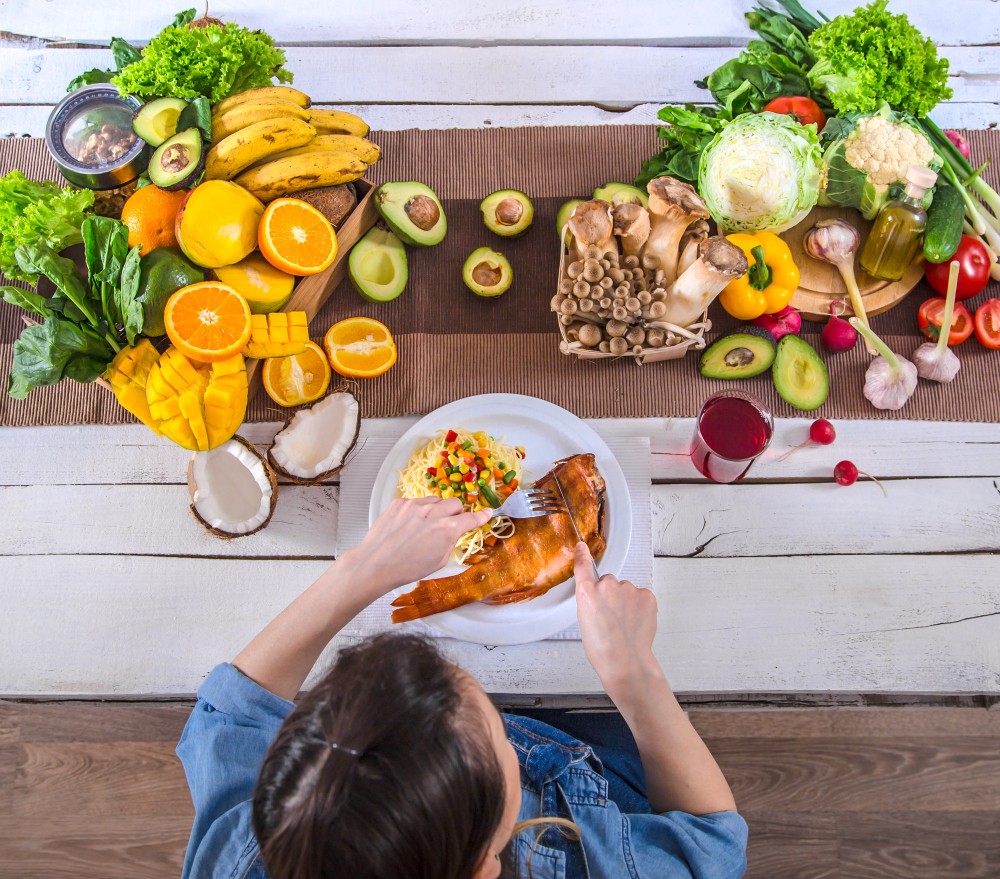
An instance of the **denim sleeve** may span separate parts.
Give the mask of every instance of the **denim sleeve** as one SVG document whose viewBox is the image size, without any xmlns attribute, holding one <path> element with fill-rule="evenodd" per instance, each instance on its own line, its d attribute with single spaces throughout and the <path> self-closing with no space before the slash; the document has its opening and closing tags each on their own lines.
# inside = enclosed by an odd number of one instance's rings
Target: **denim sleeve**
<svg viewBox="0 0 1000 879">
<path fill-rule="evenodd" d="M 198 691 L 198 699 L 177 746 L 177 752 L 185 771 L 196 815 L 184 865 L 184 876 L 189 876 L 195 859 L 202 862 L 205 856 L 217 863 L 229 861 L 234 864 L 252 840 L 249 820 L 252 794 L 264 756 L 293 705 L 258 685 L 229 664 L 221 664 L 213 670 Z M 208 840 L 213 852 L 200 851 Z"/>
<path fill-rule="evenodd" d="M 646 879 L 668 875 L 675 876 L 679 866 L 686 865 L 692 879 L 740 879 L 745 873 L 748 830 L 745 820 L 736 812 L 727 811 L 698 816 L 676 811 L 659 814 L 624 816 L 626 858 L 631 857 L 633 875 Z"/>
</svg>

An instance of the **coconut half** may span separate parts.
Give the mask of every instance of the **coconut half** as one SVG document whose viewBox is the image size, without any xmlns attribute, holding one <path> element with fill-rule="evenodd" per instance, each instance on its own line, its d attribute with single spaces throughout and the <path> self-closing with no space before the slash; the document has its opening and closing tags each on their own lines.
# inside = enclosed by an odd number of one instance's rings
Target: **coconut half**
<svg viewBox="0 0 1000 879">
<path fill-rule="evenodd" d="M 330 394 L 312 406 L 297 412 L 276 435 L 272 446 L 268 453 L 268 459 L 275 469 L 295 483 L 307 485 L 324 481 L 342 469 L 350 452 L 356 444 L 360 427 L 360 403 L 350 390 L 342 389 Z"/>
<path fill-rule="evenodd" d="M 188 471 L 188 483 L 191 500 L 190 509 L 197 520 L 213 535 L 227 539 L 253 534 L 265 527 L 271 519 L 277 502 L 278 490 L 277 477 L 272 467 L 256 447 L 238 435 L 210 451 L 195 453 L 190 460 Z"/>
</svg>

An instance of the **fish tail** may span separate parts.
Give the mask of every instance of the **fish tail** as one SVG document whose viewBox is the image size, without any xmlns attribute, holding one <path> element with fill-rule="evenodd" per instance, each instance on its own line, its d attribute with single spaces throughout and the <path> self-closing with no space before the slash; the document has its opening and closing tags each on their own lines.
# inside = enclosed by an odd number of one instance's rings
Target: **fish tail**
<svg viewBox="0 0 1000 879">
<path fill-rule="evenodd" d="M 423 617 L 449 610 L 487 597 L 476 588 L 477 583 L 470 583 L 467 572 L 449 577 L 420 581 L 413 590 L 397 597 L 391 604 L 399 610 L 393 611 L 392 622 L 400 622 Z"/>
</svg>

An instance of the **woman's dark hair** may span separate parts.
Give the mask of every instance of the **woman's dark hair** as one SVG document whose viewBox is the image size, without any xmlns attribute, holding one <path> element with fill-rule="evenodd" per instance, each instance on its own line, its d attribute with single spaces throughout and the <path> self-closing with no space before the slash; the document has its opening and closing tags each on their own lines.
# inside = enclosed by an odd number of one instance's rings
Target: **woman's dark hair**
<svg viewBox="0 0 1000 879">
<path fill-rule="evenodd" d="M 462 695 L 467 683 L 427 640 L 410 635 L 381 635 L 341 651 L 336 663 L 291 712 L 264 760 L 253 799 L 253 826 L 270 879 L 423 879 L 471 879 L 499 826 L 504 808 L 504 777 L 484 715 Z"/>
</svg>

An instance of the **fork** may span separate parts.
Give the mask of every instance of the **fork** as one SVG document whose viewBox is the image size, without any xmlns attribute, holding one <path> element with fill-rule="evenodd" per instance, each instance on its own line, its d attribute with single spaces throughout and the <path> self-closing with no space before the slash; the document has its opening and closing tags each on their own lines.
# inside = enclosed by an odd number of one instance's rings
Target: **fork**
<svg viewBox="0 0 1000 879">
<path fill-rule="evenodd" d="M 529 488 L 517 490 L 506 499 L 501 506 L 492 510 L 491 519 L 500 516 L 506 516 L 512 519 L 523 519 L 541 516 L 564 511 L 563 506 L 554 492 L 542 489 Z"/>
</svg>

